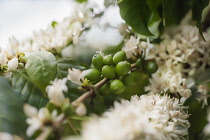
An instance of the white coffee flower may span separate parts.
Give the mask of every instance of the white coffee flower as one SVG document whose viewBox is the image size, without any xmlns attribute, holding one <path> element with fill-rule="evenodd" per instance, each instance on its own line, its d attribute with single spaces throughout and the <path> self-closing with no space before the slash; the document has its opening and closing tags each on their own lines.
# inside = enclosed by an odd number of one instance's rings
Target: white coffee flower
<svg viewBox="0 0 210 140">
<path fill-rule="evenodd" d="M 104 113 L 102 117 L 95 116 L 91 120 L 84 123 L 83 127 L 82 135 L 85 140 L 138 140 L 142 139 L 147 140 L 182 140 L 188 135 L 188 129 L 190 125 L 187 119 L 190 116 L 182 109 L 182 105 L 179 104 L 179 100 L 175 98 L 171 98 L 166 95 L 162 96 L 158 95 L 143 95 L 139 97 L 137 96 L 133 96 L 130 101 L 122 100 L 121 103 L 115 102 L 114 106 L 111 110 Z"/>
<path fill-rule="evenodd" d="M 179 72 L 174 71 L 173 69 L 179 69 L 174 67 L 173 66 L 172 61 L 168 60 L 165 64 L 165 65 L 159 67 L 157 71 L 157 72 L 152 75 L 152 78 L 149 79 L 150 83 L 145 89 L 145 90 L 150 92 L 151 93 L 167 93 L 178 94 L 185 99 L 189 98 L 191 95 L 191 91 L 186 83 L 186 79 L 181 76 L 183 75 Z"/>
<path fill-rule="evenodd" d="M 67 77 L 68 79 L 69 80 L 74 83 L 80 85 L 82 85 L 84 80 L 84 74 L 82 74 L 82 71 L 78 69 L 72 68 L 73 69 L 68 69 L 68 73 L 69 73 Z"/>
<path fill-rule="evenodd" d="M 29 126 L 27 129 L 26 133 L 28 136 L 32 136 L 37 130 L 46 130 L 44 129 L 48 126 L 45 126 L 45 124 L 50 122 L 53 123 L 59 122 L 64 116 L 64 114 L 60 114 L 59 116 L 56 110 L 51 111 L 53 112 L 51 114 L 50 111 L 46 108 L 41 108 L 39 111 L 34 107 L 30 105 L 26 104 L 24 106 L 24 111 L 28 118 L 27 117 L 26 121 Z"/>
<path fill-rule="evenodd" d="M 13 60 L 9 60 L 8 65 L 8 70 L 13 71 L 15 71 L 17 69 L 18 65 L 18 59 L 16 58 L 11 59 Z"/>
<path fill-rule="evenodd" d="M 139 54 L 139 50 L 140 51 L 138 47 L 140 39 L 140 36 L 137 37 L 137 38 L 133 36 L 130 36 L 130 39 L 125 43 L 125 47 L 123 49 L 126 53 L 126 57 L 129 59 Z"/>
<path fill-rule="evenodd" d="M 63 78 L 65 79 L 56 79 L 50 83 L 53 84 L 46 87 L 46 91 L 50 100 L 50 102 L 51 102 L 56 105 L 60 106 L 64 101 L 65 100 L 65 96 L 64 96 L 63 92 L 67 92 L 68 91 L 68 87 L 66 85 L 67 78 Z"/>
</svg>

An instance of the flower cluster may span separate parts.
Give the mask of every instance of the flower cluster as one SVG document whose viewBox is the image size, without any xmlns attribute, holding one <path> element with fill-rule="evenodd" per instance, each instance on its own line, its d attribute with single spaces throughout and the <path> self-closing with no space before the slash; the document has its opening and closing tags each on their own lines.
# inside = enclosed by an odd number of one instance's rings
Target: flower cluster
<svg viewBox="0 0 210 140">
<path fill-rule="evenodd" d="M 104 10 L 104 1 L 95 1 L 91 0 L 86 3 L 80 4 L 74 4 L 72 11 L 71 16 L 66 18 L 60 22 L 52 22 L 52 24 L 48 25 L 46 29 L 42 29 L 38 31 L 34 31 L 33 36 L 29 38 L 24 39 L 23 41 L 19 41 L 14 37 L 10 37 L 7 48 L 2 49 L 0 46 L 0 71 L 13 71 L 17 69 L 19 63 L 21 63 L 19 59 L 22 55 L 36 51 L 49 51 L 56 54 L 60 54 L 68 57 L 72 57 L 73 51 L 72 53 L 72 48 L 78 44 L 83 32 L 89 28 L 94 24 L 97 23 L 98 19 L 95 15 Z M 93 11 L 89 10 L 93 8 Z M 68 53 L 65 52 L 68 51 Z"/>
<path fill-rule="evenodd" d="M 195 78 L 202 72 L 209 67 L 210 57 L 209 53 L 210 39 L 210 34 L 204 33 L 206 41 L 205 43 L 202 39 L 197 28 L 188 24 L 184 24 L 176 28 L 166 30 L 165 34 L 163 36 L 164 40 L 158 45 L 154 45 L 153 47 L 148 48 L 147 52 L 146 59 L 155 59 L 160 69 L 154 74 L 150 80 L 151 85 L 147 86 L 147 91 L 156 92 L 167 92 L 176 94 L 178 93 L 181 97 L 188 98 L 191 94 L 188 88 L 192 86 Z M 191 82 L 187 83 L 186 81 L 189 81 L 189 78 Z"/>
<path fill-rule="evenodd" d="M 84 129 L 82 134 L 85 140 L 124 140 L 155 139 L 165 140 L 174 139 L 183 139 L 188 133 L 188 129 L 190 125 L 187 119 L 189 115 L 183 111 L 183 107 L 179 104 L 179 100 L 175 98 L 171 99 L 168 95 L 161 96 L 152 94 L 152 95 L 133 96 L 130 101 L 122 100 L 122 103 L 115 102 L 114 108 L 109 111 L 104 113 L 102 117 L 95 116 L 89 121 L 84 124 Z"/>
</svg>

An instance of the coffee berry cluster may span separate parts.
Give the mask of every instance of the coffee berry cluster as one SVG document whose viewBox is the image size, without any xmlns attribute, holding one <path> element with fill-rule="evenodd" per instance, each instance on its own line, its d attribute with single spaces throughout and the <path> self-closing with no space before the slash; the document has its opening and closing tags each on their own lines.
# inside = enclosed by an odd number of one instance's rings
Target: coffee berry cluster
<svg viewBox="0 0 210 140">
<path fill-rule="evenodd" d="M 147 61 L 140 57 L 135 60 L 129 60 L 126 58 L 126 54 L 124 51 L 120 51 L 113 55 L 101 55 L 100 53 L 96 53 L 93 57 L 92 60 L 93 68 L 89 69 L 85 76 L 90 82 L 95 83 L 99 82 L 100 80 L 104 78 L 109 79 L 109 82 L 105 84 L 102 88 L 104 91 L 108 91 L 104 89 L 107 88 L 111 90 L 108 92 L 103 92 L 106 94 L 110 93 L 119 94 L 123 93 L 125 91 L 126 87 L 134 87 L 139 85 L 137 84 L 142 82 L 140 81 L 144 80 L 141 78 L 146 75 L 145 74 L 149 75 L 156 72 L 157 68 L 158 68 L 156 63 L 155 62 Z"/>
</svg>

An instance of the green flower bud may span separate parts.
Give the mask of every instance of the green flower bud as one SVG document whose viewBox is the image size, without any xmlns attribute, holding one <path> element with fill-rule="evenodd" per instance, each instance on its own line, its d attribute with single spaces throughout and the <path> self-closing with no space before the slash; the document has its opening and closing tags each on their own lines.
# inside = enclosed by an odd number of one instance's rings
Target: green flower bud
<svg viewBox="0 0 210 140">
<path fill-rule="evenodd" d="M 97 70 L 98 68 L 100 71 L 103 66 L 103 57 L 99 54 L 95 54 L 92 59 L 92 63 Z"/>
<path fill-rule="evenodd" d="M 104 67 L 103 65 L 102 72 L 103 76 L 109 79 L 111 79 L 115 78 L 116 74 L 115 73 L 115 67 L 106 65 Z"/>
<path fill-rule="evenodd" d="M 113 63 L 113 59 L 111 55 L 108 55 L 103 58 L 103 63 L 106 65 L 112 65 Z"/>
<path fill-rule="evenodd" d="M 131 64 L 128 62 L 126 61 L 122 61 L 124 62 L 119 62 L 116 66 L 116 73 L 117 75 L 122 76 L 126 75 L 131 69 Z"/>
<path fill-rule="evenodd" d="M 116 94 L 120 94 L 125 90 L 125 86 L 120 80 L 116 79 L 112 81 L 110 85 L 110 89 Z"/>
<path fill-rule="evenodd" d="M 154 62 L 148 62 L 145 67 L 146 71 L 150 74 L 152 74 L 156 72 L 158 68 L 158 65 Z"/>
<path fill-rule="evenodd" d="M 100 72 L 96 69 L 89 69 L 84 72 L 85 74 L 85 78 L 86 78 L 91 81 L 99 80 L 101 77 L 101 76 Z"/>
<path fill-rule="evenodd" d="M 115 65 L 122 61 L 125 61 L 126 59 L 126 53 L 124 51 L 120 51 L 116 53 L 113 57 L 113 61 Z"/>
</svg>

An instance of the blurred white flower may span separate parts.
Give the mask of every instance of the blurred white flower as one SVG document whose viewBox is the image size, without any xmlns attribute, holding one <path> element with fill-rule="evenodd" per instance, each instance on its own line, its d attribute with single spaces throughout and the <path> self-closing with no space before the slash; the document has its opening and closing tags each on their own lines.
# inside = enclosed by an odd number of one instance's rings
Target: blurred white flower
<svg viewBox="0 0 210 140">
<path fill-rule="evenodd" d="M 3 66 L 7 65 L 8 60 L 6 55 L 5 51 L 1 51 L 0 56 L 0 64 L 2 69 L 3 67 Z"/>
<path fill-rule="evenodd" d="M 114 108 L 109 111 L 105 112 L 102 117 L 94 116 L 91 120 L 84 123 L 83 127 L 82 135 L 85 140 L 141 140 L 139 139 L 150 140 L 154 139 L 157 140 L 173 140 L 171 139 L 182 140 L 188 133 L 188 129 L 190 125 L 187 119 L 190 116 L 183 110 L 183 106 L 179 104 L 179 100 L 175 98 L 171 98 L 165 95 L 164 96 L 156 95 L 143 95 L 139 97 L 137 96 L 133 96 L 130 101 L 122 100 L 121 103 L 115 102 Z"/>
<path fill-rule="evenodd" d="M 65 79 L 56 79 L 50 83 L 53 84 L 46 87 L 46 91 L 50 100 L 50 102 L 51 102 L 56 105 L 60 106 L 64 101 L 65 100 L 65 96 L 64 96 L 63 92 L 67 92 L 68 91 L 68 87 L 66 85 L 67 78 L 63 78 Z"/>
<path fill-rule="evenodd" d="M 80 103 L 77 108 L 76 107 L 75 113 L 80 116 L 84 116 L 87 112 L 86 106 L 82 103 Z"/>
<path fill-rule="evenodd" d="M 209 95 L 207 95 L 209 91 L 210 91 L 207 82 L 206 84 L 198 85 L 197 88 L 198 90 L 196 91 L 200 93 L 201 94 L 197 96 L 197 100 L 199 101 L 203 101 L 203 103 L 202 107 L 205 107 L 203 106 L 208 105 L 208 100 L 207 102 L 208 96 Z"/>
<path fill-rule="evenodd" d="M 52 123 L 60 122 L 61 120 L 64 116 L 64 114 L 61 114 L 59 116 L 56 110 L 53 110 L 51 114 L 47 108 L 41 108 L 39 111 L 34 107 L 28 104 L 25 104 L 24 107 L 24 111 L 28 118 L 27 117 L 26 121 L 29 126 L 26 132 L 27 136 L 31 136 L 38 130 L 46 130 L 44 129 L 48 126 L 45 127 L 45 123 L 46 124 L 51 122 Z"/>
<path fill-rule="evenodd" d="M 24 140 L 20 137 L 15 135 L 12 135 L 6 132 L 0 132 L 0 140 Z"/>
<path fill-rule="evenodd" d="M 73 68 L 72 69 L 68 69 L 68 77 L 67 75 L 68 80 L 69 80 L 74 83 L 80 85 L 82 85 L 84 80 L 84 75 L 83 75 L 81 70 Z"/>
<path fill-rule="evenodd" d="M 13 60 L 9 60 L 8 65 L 8 70 L 11 71 L 15 71 L 17 69 L 18 65 L 18 59 L 16 58 L 11 59 Z"/>
<path fill-rule="evenodd" d="M 206 136 L 210 136 L 210 108 L 208 111 L 207 120 L 208 122 L 204 128 L 203 131 Z"/>
</svg>

